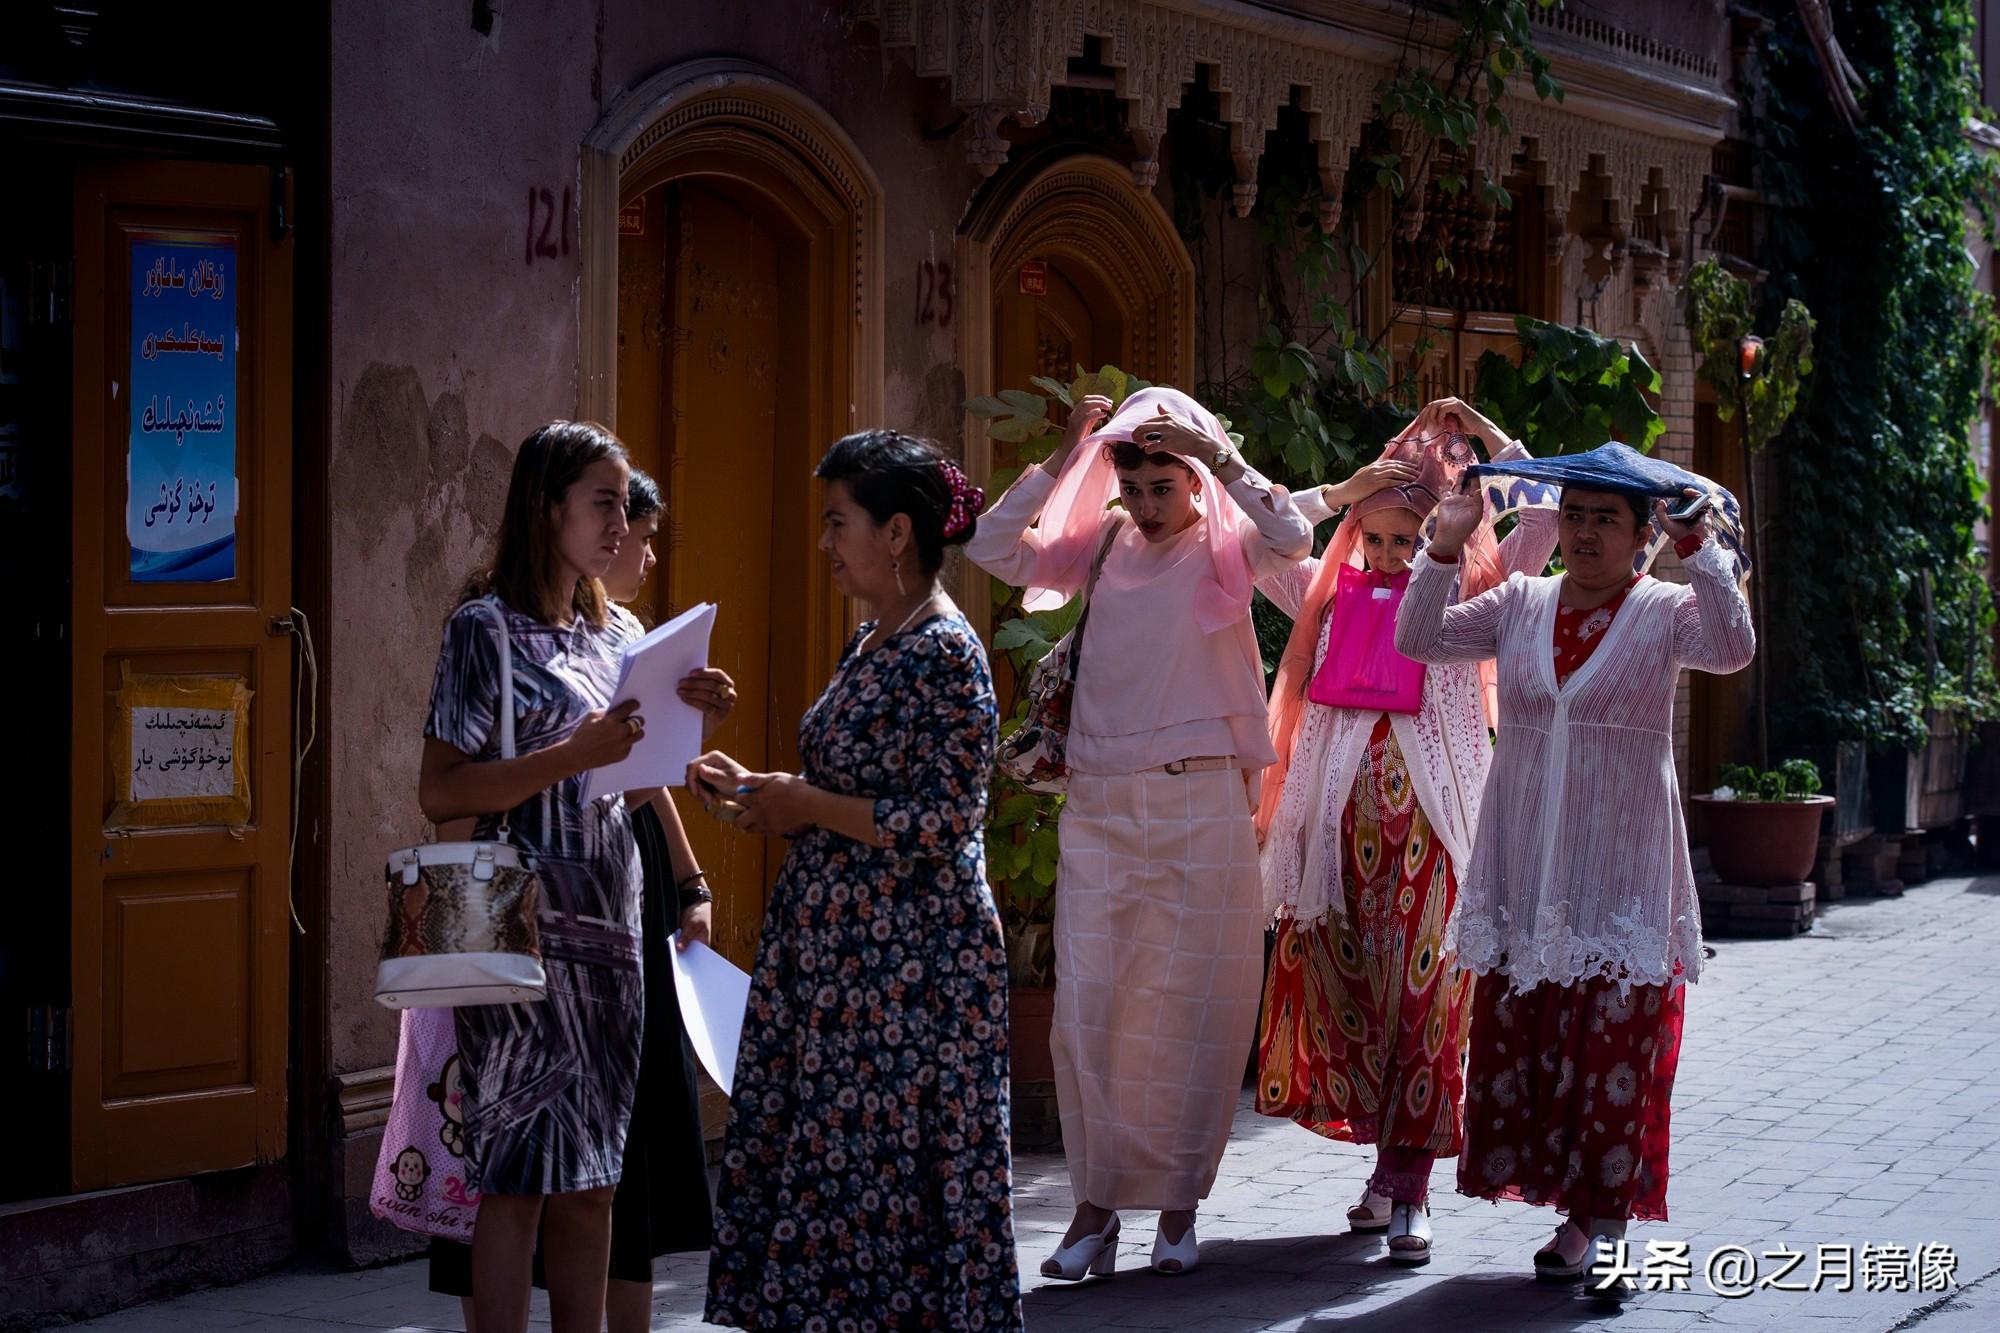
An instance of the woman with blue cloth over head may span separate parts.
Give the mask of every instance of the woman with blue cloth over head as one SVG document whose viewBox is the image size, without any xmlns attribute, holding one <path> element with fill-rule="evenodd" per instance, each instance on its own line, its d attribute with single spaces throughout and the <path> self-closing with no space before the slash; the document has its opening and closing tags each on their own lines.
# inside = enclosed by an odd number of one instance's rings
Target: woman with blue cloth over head
<svg viewBox="0 0 2000 1333">
<path fill-rule="evenodd" d="M 1484 516 L 1479 495 L 1461 491 L 1442 502 L 1435 541 L 1418 557 L 1397 625 L 1396 648 L 1419 662 L 1497 661 L 1499 732 L 1470 866 L 1462 881 L 1454 934 L 1460 965 L 1480 976 L 1473 1008 L 1460 1191 L 1472 1196 L 1552 1205 L 1569 1217 L 1533 1260 L 1538 1277 L 1575 1278 L 1590 1264 L 1593 1291 L 1620 1300 L 1637 1288 L 1609 1265 L 1602 1242 L 1623 1239 L 1628 1218 L 1665 1220 L 1670 1099 L 1680 1041 L 1685 985 L 1698 979 L 1702 954 L 1700 922 L 1675 767 L 1672 709 L 1682 668 L 1730 674 L 1751 662 L 1755 647 L 1734 498 L 1707 480 L 1614 443 L 1577 455 L 1472 468 L 1563 485 L 1558 524 L 1563 574 L 1541 578 L 1519 575 L 1470 600 L 1458 600 L 1459 553 Z M 1673 540 L 1691 582 L 1683 587 L 1644 574 L 1666 539 Z"/>
</svg>

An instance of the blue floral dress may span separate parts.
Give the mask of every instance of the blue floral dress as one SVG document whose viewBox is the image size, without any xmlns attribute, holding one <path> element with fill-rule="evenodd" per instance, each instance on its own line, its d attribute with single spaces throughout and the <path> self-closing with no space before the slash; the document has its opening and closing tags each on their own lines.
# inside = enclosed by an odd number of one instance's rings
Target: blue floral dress
<svg viewBox="0 0 2000 1333">
<path fill-rule="evenodd" d="M 824 790 L 874 798 L 880 849 L 816 827 L 794 841 L 770 895 L 745 1017 L 723 1159 L 706 1317 L 710 1323 L 784 1330 L 1022 1329 L 1010 1193 L 1007 977 L 1000 922 L 984 873 L 982 822 L 998 730 L 994 696 L 983 647 L 962 618 L 939 615 L 862 655 L 867 624 L 849 645 L 831 682 L 800 724 L 803 777 Z"/>
</svg>

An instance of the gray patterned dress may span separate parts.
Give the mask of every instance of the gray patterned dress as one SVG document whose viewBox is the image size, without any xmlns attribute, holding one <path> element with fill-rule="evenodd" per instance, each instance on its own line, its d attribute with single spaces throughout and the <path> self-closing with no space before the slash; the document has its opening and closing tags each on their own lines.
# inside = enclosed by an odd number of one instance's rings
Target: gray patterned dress
<svg viewBox="0 0 2000 1333">
<path fill-rule="evenodd" d="M 458 1008 L 456 1025 L 470 1105 L 466 1120 L 470 1159 L 483 1192 L 505 1195 L 551 1194 L 614 1185 L 619 1180 L 639 1063 L 644 1008 L 640 960 L 640 865 L 628 812 L 617 795 L 582 803 L 580 775 L 545 790 L 508 813 L 511 841 L 536 856 L 544 890 L 539 921 L 549 992 L 542 1003 Z M 517 753 L 528 754 L 566 739 L 590 712 L 606 707 L 616 684 L 622 648 L 643 633 L 636 619 L 616 606 L 601 631 L 580 619 L 569 629 L 556 628 L 502 605 L 510 631 Z M 424 733 L 482 761 L 499 759 L 497 636 L 490 616 L 464 606 L 448 622 Z M 497 838 L 499 816 L 480 818 L 476 838 Z"/>
</svg>

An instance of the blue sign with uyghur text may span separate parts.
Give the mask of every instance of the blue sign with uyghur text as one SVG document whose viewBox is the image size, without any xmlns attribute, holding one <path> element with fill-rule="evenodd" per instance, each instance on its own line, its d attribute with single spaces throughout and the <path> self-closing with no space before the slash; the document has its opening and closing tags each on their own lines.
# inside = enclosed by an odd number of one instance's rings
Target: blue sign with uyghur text
<svg viewBox="0 0 2000 1333">
<path fill-rule="evenodd" d="M 132 582 L 218 582 L 236 577 L 237 254 L 233 240 L 211 241 L 134 241 L 131 246 L 131 295 L 127 528 Z"/>
</svg>

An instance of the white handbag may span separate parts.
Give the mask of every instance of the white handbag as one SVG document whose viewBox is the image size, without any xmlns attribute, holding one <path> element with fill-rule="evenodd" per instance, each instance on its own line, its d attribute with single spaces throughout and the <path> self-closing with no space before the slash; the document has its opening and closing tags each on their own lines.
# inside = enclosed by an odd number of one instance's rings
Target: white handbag
<svg viewBox="0 0 2000 1333">
<path fill-rule="evenodd" d="M 376 983 L 376 1000 L 390 1009 L 518 1003 L 543 1000 L 547 981 L 540 953 L 537 914 L 543 893 L 533 857 L 508 842 L 509 826 L 503 814 L 496 841 L 433 843 L 401 849 L 389 855 L 385 876 L 390 911 Z M 516 757 L 510 639 L 503 610 L 495 598 L 476 602 L 494 622 L 498 635 L 499 695 L 497 713 L 502 759 Z"/>
</svg>

